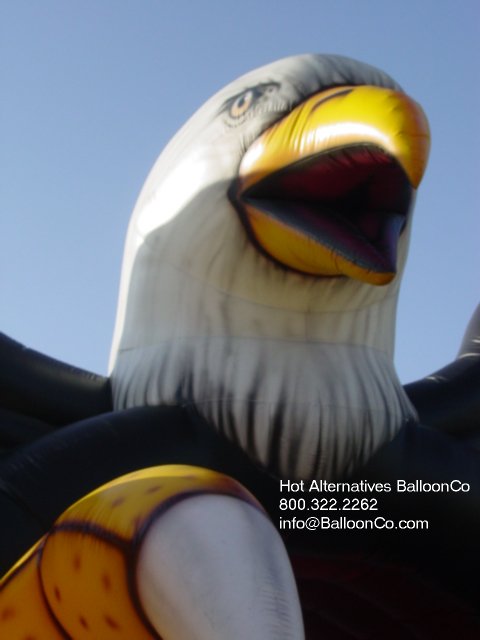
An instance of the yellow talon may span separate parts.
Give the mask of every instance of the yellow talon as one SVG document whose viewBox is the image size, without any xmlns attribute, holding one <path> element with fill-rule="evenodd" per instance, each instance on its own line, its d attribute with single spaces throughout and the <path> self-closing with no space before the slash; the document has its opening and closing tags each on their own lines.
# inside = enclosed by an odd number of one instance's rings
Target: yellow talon
<svg viewBox="0 0 480 640">
<path fill-rule="evenodd" d="M 172 505 L 195 494 L 222 494 L 239 497 L 257 507 L 255 499 L 235 481 L 221 474 L 201 468 L 179 465 L 167 465 L 134 472 L 106 484 L 77 502 L 59 518 L 50 532 L 12 568 L 0 584 L 0 637 L 12 640 L 55 640 L 69 637 L 79 640 L 96 638 L 100 640 L 120 639 L 151 640 L 159 637 L 142 610 L 137 594 L 135 571 L 138 549 L 149 526 L 157 517 Z"/>
</svg>

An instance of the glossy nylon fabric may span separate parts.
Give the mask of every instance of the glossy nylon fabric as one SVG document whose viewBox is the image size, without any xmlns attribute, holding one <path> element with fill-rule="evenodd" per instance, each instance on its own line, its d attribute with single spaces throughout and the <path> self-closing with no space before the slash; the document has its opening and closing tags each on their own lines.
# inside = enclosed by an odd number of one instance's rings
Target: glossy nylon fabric
<svg viewBox="0 0 480 640">
<path fill-rule="evenodd" d="M 414 532 L 406 538 L 406 532 L 354 532 L 325 531 L 321 534 L 285 531 L 285 542 L 293 558 L 311 558 L 310 569 L 306 574 L 304 561 L 297 565 L 297 578 L 310 634 L 307 640 L 315 640 L 327 614 L 325 597 L 311 602 L 312 593 L 320 594 L 328 587 L 330 607 L 337 607 L 335 573 L 345 560 L 357 558 L 363 568 L 346 579 L 345 586 L 352 581 L 350 590 L 362 587 L 373 566 L 391 567 L 393 573 L 378 576 L 384 587 L 385 602 L 377 592 L 376 607 L 389 612 L 388 589 L 408 567 L 415 567 L 417 589 L 420 579 L 432 582 L 442 595 L 452 599 L 460 609 L 448 612 L 451 619 L 458 615 L 462 626 L 475 619 L 468 607 L 479 596 L 476 577 L 479 570 L 477 542 L 480 531 L 478 504 L 480 498 L 479 455 L 446 436 L 414 424 L 399 433 L 394 441 L 378 452 L 367 466 L 351 479 L 375 482 L 394 482 L 396 478 L 436 482 L 452 477 L 471 484 L 470 493 L 457 495 L 413 494 L 403 501 L 393 494 L 378 494 L 382 514 L 410 518 L 429 518 L 431 529 L 427 532 Z M 181 410 L 141 408 L 134 409 L 64 428 L 4 463 L 0 469 L 3 480 L 0 502 L 2 521 L 0 546 L 4 571 L 42 534 L 52 527 L 53 522 L 67 506 L 96 486 L 129 470 L 159 463 L 181 462 L 221 470 L 238 479 L 268 508 L 275 524 L 285 514 L 278 509 L 279 483 L 258 469 L 236 449 Z M 396 598 L 399 609 L 407 594 Z M 348 600 L 342 596 L 343 605 L 348 607 Z"/>
<path fill-rule="evenodd" d="M 106 378 L 64 363 L 44 355 L 17 342 L 4 334 L 0 334 L 0 361 L 3 365 L 0 369 L 0 406 L 3 410 L 30 417 L 44 424 L 44 431 L 48 430 L 46 425 L 57 426 L 66 424 L 111 410 L 112 404 L 110 381 Z M 4 436 L 0 440 L 0 446 L 8 439 Z M 12 432 L 12 440 L 15 441 L 15 436 Z"/>
<path fill-rule="evenodd" d="M 30 358 L 16 361 L 18 343 L 2 352 L 4 374 L 18 365 L 18 372 L 9 383 L 12 394 L 3 393 L 2 402 L 10 410 L 2 415 L 2 429 L 13 433 L 19 425 L 11 417 L 19 417 L 14 411 L 14 401 L 29 387 L 38 389 L 38 370 L 40 365 L 51 367 L 46 377 L 52 385 L 46 398 L 48 409 L 43 416 L 46 433 L 21 431 L 27 442 L 16 447 L 2 439 L 4 454 L 0 462 L 0 511 L 4 525 L 0 529 L 0 573 L 4 572 L 46 532 L 63 510 L 94 488 L 124 473 L 159 464 L 182 463 L 207 467 L 234 476 L 255 494 L 276 520 L 277 515 L 278 481 L 252 462 L 242 451 L 217 434 L 194 413 L 181 407 L 145 407 L 114 412 L 109 411 L 59 429 L 53 426 L 60 421 L 55 400 L 61 391 L 67 401 L 84 390 L 85 372 L 80 372 L 77 379 L 70 373 L 76 369 L 32 351 L 28 351 Z M 403 477 L 444 478 L 462 477 L 472 484 L 472 493 L 462 496 L 457 509 L 467 521 L 472 516 L 473 522 L 465 530 L 445 524 L 450 536 L 464 536 L 466 531 L 476 532 L 477 496 L 480 490 L 478 450 L 470 446 L 468 437 L 477 435 L 480 416 L 478 400 L 480 316 L 479 307 L 472 317 L 457 359 L 442 370 L 442 376 L 431 376 L 405 387 L 420 411 L 427 429 L 411 425 L 402 430 L 394 440 L 377 454 L 367 469 L 379 469 L 385 478 Z M 34 403 L 30 404 L 26 399 L 24 410 L 34 413 Z M 30 425 L 30 418 L 23 416 L 21 426 Z M 434 510 L 442 517 L 442 506 L 440 501 Z M 451 432 L 451 437 L 440 434 L 437 430 Z"/>
<path fill-rule="evenodd" d="M 73 502 L 98 485 L 126 472 L 154 464 L 181 462 L 217 469 L 236 477 L 254 492 L 268 508 L 274 520 L 278 517 L 278 483 L 248 459 L 243 453 L 216 434 L 193 412 L 180 407 L 139 408 L 110 413 L 109 381 L 99 379 L 89 388 L 88 378 L 65 365 L 27 357 L 13 376 L 8 373 L 17 351 L 8 346 L 3 350 L 5 382 L 2 403 L 6 411 L 3 415 L 7 436 L 19 426 L 30 432 L 15 441 L 17 448 L 13 453 L 8 450 L 12 443 L 8 442 L 0 468 L 0 510 L 2 517 L 0 548 L 5 571 L 38 537 L 50 528 L 56 517 Z M 411 538 L 406 551 L 404 535 L 386 539 L 372 535 L 358 540 L 360 549 L 389 551 L 420 566 L 445 589 L 464 595 L 468 601 L 477 597 L 478 553 L 478 452 L 429 429 L 408 424 L 358 472 L 366 479 L 393 480 L 397 477 L 441 481 L 455 477 L 471 484 L 469 494 L 447 497 L 410 495 L 408 516 L 431 514 L 436 524 L 426 536 Z M 467 384 L 478 379 L 478 358 L 470 358 L 466 371 L 463 364 L 468 359 L 462 358 L 444 373 L 441 385 L 424 402 L 428 427 L 442 425 L 442 417 L 434 414 L 439 398 L 448 398 L 448 430 L 457 431 L 467 422 L 471 431 L 478 419 L 478 387 Z M 351 537 L 322 535 L 322 550 L 351 554 Z M 315 546 L 319 539 L 294 535 L 285 537 L 290 550 L 316 554 L 320 551 Z M 349 64 L 334 57 L 330 78 L 340 82 Z M 400 507 L 387 496 L 382 508 L 388 509 Z M 384 75 L 371 69 L 370 74 L 390 86 Z M 53 425 L 69 425 L 52 433 Z M 88 416 L 94 416 L 75 424 L 67 424 Z M 418 387 L 416 383 L 410 390 L 413 398 Z"/>
<path fill-rule="evenodd" d="M 397 477 L 409 480 L 441 481 L 457 478 L 471 484 L 471 492 L 458 495 L 410 494 L 407 501 L 399 501 L 391 494 L 378 495 L 384 514 L 431 519 L 431 530 L 410 536 L 367 532 L 353 536 L 338 531 L 316 535 L 285 531 L 285 541 L 292 557 L 303 606 L 308 640 L 316 640 L 321 629 L 332 638 L 338 637 L 337 626 L 343 617 L 336 611 L 338 602 L 352 610 L 352 623 L 358 629 L 398 628 L 402 640 L 411 633 L 397 617 L 407 620 L 412 610 L 408 597 L 417 590 L 416 606 L 427 638 L 450 625 L 475 637 L 480 624 L 474 611 L 479 595 L 477 575 L 480 570 L 477 547 L 480 530 L 478 503 L 480 499 L 479 453 L 455 439 L 414 424 L 402 429 L 392 442 L 381 449 L 355 479 L 392 483 Z M 143 408 L 100 415 L 57 430 L 5 456 L 0 466 L 0 509 L 3 525 L 0 529 L 0 571 L 4 572 L 51 527 L 55 519 L 75 501 L 101 484 L 124 473 L 148 466 L 175 462 L 198 465 L 224 472 L 236 478 L 253 493 L 268 510 L 275 524 L 283 514 L 278 509 L 279 483 L 256 466 L 242 452 L 215 433 L 195 415 L 179 407 Z M 389 600 L 393 584 L 397 585 L 395 620 Z M 370 592 L 377 605 L 367 613 L 364 598 Z M 338 581 L 344 561 L 349 564 L 348 576 Z M 405 575 L 412 575 L 413 584 L 405 583 Z M 411 637 L 422 638 L 417 626 Z M 29 368 L 23 370 L 22 379 L 28 380 Z M 435 605 L 430 604 L 431 593 L 435 593 Z M 366 581 L 367 576 L 375 576 L 375 583 Z M 454 409 L 450 428 L 455 428 Z M 359 605 L 364 615 L 356 617 Z M 457 381 L 452 377 L 453 389 Z"/>
<path fill-rule="evenodd" d="M 421 380 L 406 385 L 405 389 L 409 397 L 415 406 L 423 423 L 435 425 L 438 429 L 454 435 L 474 438 L 478 447 L 480 423 L 480 304 L 474 312 L 466 331 L 456 360 Z"/>
<path fill-rule="evenodd" d="M 74 638 L 94 637 L 105 640 L 118 637 L 148 640 L 159 637 L 142 610 L 137 592 L 136 570 L 138 551 L 150 526 L 172 506 L 194 495 L 219 495 L 233 497 L 260 509 L 259 505 L 240 485 L 224 475 L 186 465 L 163 465 L 125 475 L 97 489 L 68 509 L 57 521 L 49 533 L 22 562 L 18 563 L 0 586 L 0 630 L 11 638 L 35 636 L 39 640 L 69 637 Z"/>
<path fill-rule="evenodd" d="M 349 59 L 336 56 L 305 55 L 285 59 L 246 74 L 217 93 L 200 108 L 165 148 L 149 175 L 133 213 L 126 242 L 116 327 L 112 348 L 112 386 L 115 408 L 179 403 L 192 406 L 219 431 L 276 474 L 293 477 L 334 477 L 361 465 L 380 446 L 389 440 L 415 414 L 400 384 L 392 362 L 396 300 L 408 244 L 409 219 L 399 242 L 396 278 L 389 286 L 375 287 L 347 278 L 311 278 L 283 267 L 264 256 L 252 242 L 229 196 L 244 153 L 262 133 L 315 93 L 334 86 L 366 85 L 397 90 L 397 84 L 381 71 Z M 256 96 L 245 117 L 234 117 L 238 99 L 247 95 Z M 335 359 L 336 348 L 343 357 Z"/>
</svg>

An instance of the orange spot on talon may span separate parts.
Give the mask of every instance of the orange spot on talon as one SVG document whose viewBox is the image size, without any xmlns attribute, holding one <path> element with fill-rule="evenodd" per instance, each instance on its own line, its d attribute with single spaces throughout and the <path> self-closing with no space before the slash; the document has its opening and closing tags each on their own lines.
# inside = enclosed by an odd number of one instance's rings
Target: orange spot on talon
<svg viewBox="0 0 480 640">
<path fill-rule="evenodd" d="M 146 495 L 155 493 L 162 489 L 162 485 L 155 485 L 150 487 L 145 491 L 145 493 Z"/>
<path fill-rule="evenodd" d="M 4 621 L 11 618 L 15 616 L 15 611 L 13 607 L 6 607 L 1 611 L 0 616 L 0 620 Z"/>
<path fill-rule="evenodd" d="M 110 576 L 106 573 L 104 573 L 101 578 L 103 587 L 104 587 L 105 591 L 111 591 L 112 583 Z"/>
<path fill-rule="evenodd" d="M 115 621 L 112 617 L 108 615 L 104 615 L 104 619 L 108 626 L 112 628 L 113 629 L 120 629 L 120 626 L 117 621 Z"/>
<path fill-rule="evenodd" d="M 89 629 L 89 626 L 87 621 L 83 616 L 79 616 L 79 621 L 82 627 L 87 630 Z"/>
<path fill-rule="evenodd" d="M 73 559 L 73 567 L 75 571 L 79 571 L 81 567 L 81 558 L 79 554 L 75 554 L 74 558 Z"/>
</svg>

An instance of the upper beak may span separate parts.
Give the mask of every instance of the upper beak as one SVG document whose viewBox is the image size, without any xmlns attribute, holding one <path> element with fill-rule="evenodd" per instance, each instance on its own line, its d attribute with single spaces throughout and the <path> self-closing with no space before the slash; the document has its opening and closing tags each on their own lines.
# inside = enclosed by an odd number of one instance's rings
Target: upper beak
<svg viewBox="0 0 480 640">
<path fill-rule="evenodd" d="M 372 86 L 345 86 L 316 93 L 263 133 L 249 148 L 241 161 L 238 178 L 232 191 L 232 197 L 258 247 L 276 261 L 292 269 L 317 276 L 349 276 L 371 284 L 386 284 L 394 278 L 396 271 L 397 243 L 405 225 L 414 189 L 418 187 L 426 167 L 430 138 L 427 120 L 420 106 L 401 92 Z"/>
</svg>

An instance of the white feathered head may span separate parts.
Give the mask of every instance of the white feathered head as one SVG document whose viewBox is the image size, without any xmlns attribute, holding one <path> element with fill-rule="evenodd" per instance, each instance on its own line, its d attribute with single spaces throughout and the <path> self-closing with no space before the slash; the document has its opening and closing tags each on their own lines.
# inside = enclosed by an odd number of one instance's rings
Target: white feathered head
<svg viewBox="0 0 480 640">
<path fill-rule="evenodd" d="M 279 61 L 249 73 L 218 92 L 179 131 L 160 156 L 144 186 L 130 222 L 124 260 L 117 322 L 112 350 L 112 380 L 116 407 L 179 403 L 190 407 L 274 473 L 290 478 L 337 477 L 358 468 L 383 443 L 389 440 L 414 413 L 396 376 L 392 363 L 397 294 L 406 255 L 414 194 L 425 169 L 429 144 L 428 126 L 422 110 L 385 74 L 365 64 L 337 56 L 305 55 Z"/>
</svg>

